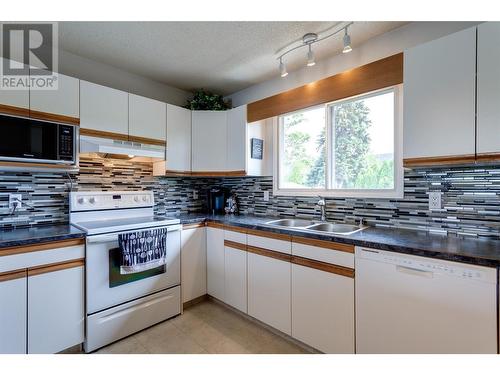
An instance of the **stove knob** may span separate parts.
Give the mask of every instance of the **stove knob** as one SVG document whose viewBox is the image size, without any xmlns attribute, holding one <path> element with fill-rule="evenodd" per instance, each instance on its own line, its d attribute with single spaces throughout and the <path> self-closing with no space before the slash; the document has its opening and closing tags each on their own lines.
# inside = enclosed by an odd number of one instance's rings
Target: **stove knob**
<svg viewBox="0 0 500 375">
<path fill-rule="evenodd" d="M 77 198 L 79 199 L 77 200 L 79 204 L 84 204 L 88 201 L 87 200 L 85 197 L 79 197 L 81 198 Z"/>
<path fill-rule="evenodd" d="M 146 202 L 148 201 L 148 196 L 144 195 L 142 198 L 143 201 Z"/>
<path fill-rule="evenodd" d="M 140 198 L 139 196 L 134 196 L 134 200 L 135 202 L 139 202 Z"/>
<path fill-rule="evenodd" d="M 89 199 L 89 203 L 94 204 L 95 204 L 97 200 L 96 199 L 95 197 L 90 197 Z"/>
</svg>

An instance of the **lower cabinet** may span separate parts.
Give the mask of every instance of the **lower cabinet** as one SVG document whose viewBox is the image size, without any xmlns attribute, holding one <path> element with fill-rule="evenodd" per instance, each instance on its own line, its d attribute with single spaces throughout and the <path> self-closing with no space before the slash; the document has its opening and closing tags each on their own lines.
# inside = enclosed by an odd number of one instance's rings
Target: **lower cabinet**
<svg viewBox="0 0 500 375">
<path fill-rule="evenodd" d="M 289 262 L 248 252 L 248 314 L 253 317 L 287 334 L 291 335 L 291 263 Z"/>
<path fill-rule="evenodd" d="M 225 303 L 243 312 L 247 313 L 247 254 L 245 250 L 238 249 L 234 247 L 226 245 L 225 250 Z"/>
<path fill-rule="evenodd" d="M 305 343 L 325 353 L 354 353 L 355 346 L 354 335 L 354 279 L 352 278 L 324 271 L 295 264 L 292 264 L 292 337 Z"/>
<path fill-rule="evenodd" d="M 206 235 L 207 237 L 207 294 L 223 301 L 225 300 L 225 275 L 224 268 L 225 270 L 224 251 L 224 230 L 221 228 L 217 228 L 208 226 Z"/>
<path fill-rule="evenodd" d="M 45 354 L 56 353 L 84 341 L 84 266 L 79 266 L 55 271 L 49 267 L 40 270 L 28 271 L 28 353 Z"/>
<path fill-rule="evenodd" d="M 27 285 L 26 270 L 9 273 L 0 274 L 0 354 L 17 354 L 26 353 L 27 321 L 26 322 L 27 300 Z"/>
<path fill-rule="evenodd" d="M 182 296 L 182 302 L 188 302 L 207 293 L 207 262 L 206 239 L 206 228 L 203 226 L 195 227 L 185 226 L 181 232 L 181 274 Z"/>
</svg>

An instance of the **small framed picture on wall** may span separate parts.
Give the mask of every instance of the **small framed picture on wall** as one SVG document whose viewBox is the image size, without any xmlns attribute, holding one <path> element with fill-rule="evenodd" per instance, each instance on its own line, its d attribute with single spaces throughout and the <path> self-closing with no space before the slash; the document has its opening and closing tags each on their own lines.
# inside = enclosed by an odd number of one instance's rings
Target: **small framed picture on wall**
<svg viewBox="0 0 500 375">
<path fill-rule="evenodd" d="M 253 159 L 257 159 L 262 160 L 263 158 L 263 140 L 261 139 L 255 138 L 251 138 L 251 158 Z"/>
</svg>

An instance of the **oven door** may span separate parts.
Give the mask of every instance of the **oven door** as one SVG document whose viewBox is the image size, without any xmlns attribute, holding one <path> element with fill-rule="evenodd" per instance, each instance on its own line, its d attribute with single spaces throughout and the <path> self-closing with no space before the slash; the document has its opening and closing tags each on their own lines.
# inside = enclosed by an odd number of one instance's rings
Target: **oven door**
<svg viewBox="0 0 500 375">
<path fill-rule="evenodd" d="M 86 242 L 86 276 L 87 298 L 87 313 L 91 314 L 144 296 L 180 284 L 180 225 L 166 226 L 168 231 L 167 238 L 167 265 L 158 268 L 129 275 L 120 275 L 119 266 L 118 234 L 150 229 L 146 228 L 117 233 L 88 236 Z"/>
</svg>

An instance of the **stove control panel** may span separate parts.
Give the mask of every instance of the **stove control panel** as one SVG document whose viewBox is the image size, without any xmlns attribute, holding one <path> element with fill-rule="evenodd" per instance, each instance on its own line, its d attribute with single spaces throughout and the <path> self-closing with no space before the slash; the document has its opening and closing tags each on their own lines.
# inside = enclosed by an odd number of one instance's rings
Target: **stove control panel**
<svg viewBox="0 0 500 375">
<path fill-rule="evenodd" d="M 154 206 L 154 196 L 152 191 L 113 191 L 109 192 L 70 192 L 70 212 L 114 209 L 135 208 L 151 207 Z"/>
</svg>

